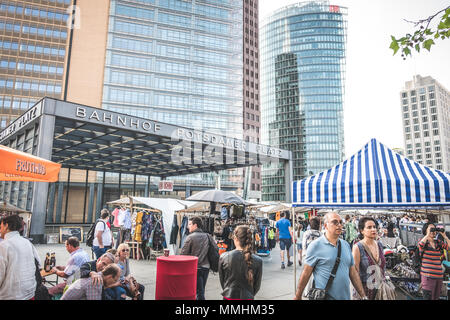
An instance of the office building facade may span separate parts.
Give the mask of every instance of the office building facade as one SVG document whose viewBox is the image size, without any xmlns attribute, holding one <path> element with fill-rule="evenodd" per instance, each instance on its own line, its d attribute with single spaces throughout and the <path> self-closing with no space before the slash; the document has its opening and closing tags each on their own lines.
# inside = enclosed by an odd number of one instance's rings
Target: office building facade
<svg viewBox="0 0 450 320">
<path fill-rule="evenodd" d="M 450 172 L 450 92 L 441 84 L 436 80 L 429 76 L 423 77 L 419 75 L 415 75 L 411 81 L 406 81 L 403 89 L 400 94 L 400 100 L 402 116 L 404 141 L 404 149 L 407 157 L 412 160 L 429 167 L 446 172 Z"/>
<path fill-rule="evenodd" d="M 243 107 L 242 111 L 243 119 L 243 139 L 251 142 L 260 143 L 261 129 L 260 93 L 259 44 L 259 5 L 258 0 L 243 0 L 244 9 L 243 14 L 244 21 L 243 28 Z M 248 199 L 261 199 L 261 186 L 262 182 L 261 175 L 261 167 L 260 166 L 248 167 L 244 172 L 244 196 Z"/>
<path fill-rule="evenodd" d="M 294 179 L 301 179 L 330 168 L 343 160 L 344 153 L 343 101 L 344 95 L 347 22 L 347 8 L 332 5 L 327 0 L 300 3 L 281 8 L 265 19 L 262 24 L 260 45 L 261 61 L 261 77 L 262 143 L 293 151 L 293 171 Z M 283 167 L 277 164 L 263 166 L 263 184 L 262 199 L 266 201 L 284 200 L 285 190 L 284 178 L 285 174 Z"/>
<path fill-rule="evenodd" d="M 244 138 L 243 107 L 244 39 L 244 3 L 248 4 L 248 11 L 253 20 L 253 37 L 257 37 L 257 2 L 252 2 L 252 16 L 250 12 L 250 3 L 243 0 L 87 0 L 11 1 L 1 0 L 0 15 L 0 48 L 2 55 L 0 83 L 1 124 L 3 128 L 43 96 L 47 96 L 177 125 L 216 133 L 239 139 Z M 98 214 L 101 204 L 95 199 L 96 206 L 87 209 L 79 206 L 83 197 L 97 197 L 99 183 L 105 185 L 102 198 L 106 202 L 125 194 L 147 195 L 160 178 L 157 172 L 151 177 L 100 172 L 63 169 L 59 182 L 50 186 L 50 195 L 54 195 L 55 216 L 47 218 L 49 223 L 79 222 L 80 211 L 93 210 Z M 206 173 L 170 179 L 181 182 L 175 187 L 177 195 L 183 197 L 195 190 L 214 187 L 217 173 Z M 242 189 L 244 168 L 220 172 L 224 189 Z M 8 183 L 1 190 L 15 190 L 25 183 Z M 249 81 L 253 96 L 249 102 L 254 101 L 258 84 L 253 88 Z M 247 46 L 251 58 L 251 47 L 257 47 L 257 41 Z M 258 52 L 253 51 L 254 69 Z M 7 191 L 9 199 L 18 204 Z M 27 199 L 25 194 L 19 198 Z"/>
</svg>

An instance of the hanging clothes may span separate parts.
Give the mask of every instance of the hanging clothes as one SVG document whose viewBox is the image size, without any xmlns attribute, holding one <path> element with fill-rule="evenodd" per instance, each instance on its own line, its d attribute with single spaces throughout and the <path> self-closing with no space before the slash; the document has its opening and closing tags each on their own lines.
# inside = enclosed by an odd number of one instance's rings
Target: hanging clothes
<svg viewBox="0 0 450 320">
<path fill-rule="evenodd" d="M 170 243 L 168 244 L 176 244 L 178 237 L 179 229 L 177 220 L 177 216 L 175 213 L 173 220 L 172 228 L 171 232 Z"/>
<path fill-rule="evenodd" d="M 136 216 L 136 223 L 134 235 L 133 240 L 137 242 L 142 242 L 142 224 L 144 213 L 142 212 L 138 212 Z"/>
<path fill-rule="evenodd" d="M 150 239 L 150 237 L 153 227 L 152 214 L 146 212 L 143 214 L 142 221 L 142 241 L 146 241 Z"/>
<path fill-rule="evenodd" d="M 179 248 L 183 248 L 181 247 L 183 246 L 187 236 L 189 234 L 188 225 L 188 218 L 187 216 L 183 216 L 181 225 L 180 230 L 180 243 Z"/>
<path fill-rule="evenodd" d="M 119 221 L 118 217 L 119 213 L 120 210 L 117 208 L 115 208 L 111 214 L 114 218 L 114 220 L 113 224 L 115 227 L 119 227 L 120 225 L 119 226 Z"/>
</svg>

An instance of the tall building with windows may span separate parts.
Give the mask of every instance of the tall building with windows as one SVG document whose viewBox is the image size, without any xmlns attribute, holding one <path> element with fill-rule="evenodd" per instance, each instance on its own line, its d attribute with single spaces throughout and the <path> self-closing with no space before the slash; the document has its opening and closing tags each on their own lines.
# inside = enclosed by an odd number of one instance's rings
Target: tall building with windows
<svg viewBox="0 0 450 320">
<path fill-rule="evenodd" d="M 258 9 L 257 0 L 75 0 L 0 0 L 0 131 L 43 96 L 47 96 L 177 125 L 218 133 L 241 139 L 247 124 L 259 131 L 258 54 L 257 49 Z M 47 218 L 48 223 L 78 223 L 86 210 L 94 219 L 103 204 L 124 194 L 148 195 L 151 177 L 64 169 L 61 173 L 59 182 L 51 185 L 49 206 L 54 207 L 52 215 Z M 196 189 L 215 187 L 216 173 L 207 173 L 174 178 L 180 196 L 187 196 Z M 28 184 L 21 182 L 9 182 L 0 188 L 6 191 L 12 203 L 28 209 L 30 193 L 24 192 Z M 220 171 L 222 188 L 242 189 L 244 169 Z M 243 113 L 247 101 L 252 114 L 244 126 Z M 157 172 L 151 178 L 152 186 L 158 181 L 159 177 Z M 250 65 L 244 68 L 244 52 Z M 32 146 L 24 146 L 24 151 L 33 152 Z M 244 49 L 244 21 L 247 42 Z M 247 69 L 249 73 L 244 83 L 243 74 Z M 244 94 L 247 90 L 250 96 L 244 102 Z M 243 91 L 243 84 L 248 82 L 248 89 Z M 255 143 L 260 138 L 251 136 Z M 244 4 L 247 10 L 244 20 Z M 106 187 L 100 191 L 99 185 Z"/>
<path fill-rule="evenodd" d="M 261 75 L 262 143 L 293 151 L 293 171 L 294 179 L 301 179 L 330 168 L 344 159 L 343 99 L 344 95 L 347 22 L 347 8 L 329 4 L 329 1 L 310 1 L 286 6 L 276 11 L 262 21 L 260 47 Z M 278 164 L 263 166 L 263 181 L 262 199 L 266 201 L 285 200 L 284 168 Z"/>
<path fill-rule="evenodd" d="M 261 125 L 260 97 L 259 82 L 260 77 L 259 62 L 259 38 L 258 34 L 259 0 L 243 0 L 244 11 L 243 14 L 244 19 L 243 42 L 243 110 L 243 139 L 251 142 L 260 143 Z M 248 167 L 244 172 L 244 193 L 247 199 L 261 199 L 261 167 L 260 166 Z"/>
<path fill-rule="evenodd" d="M 450 92 L 441 84 L 430 76 L 423 77 L 419 75 L 415 75 L 411 81 L 407 81 L 403 89 L 400 94 L 400 98 L 403 126 L 405 152 L 408 158 L 427 166 L 446 172 L 450 172 Z"/>
<path fill-rule="evenodd" d="M 37 99 L 46 96 L 58 98 L 63 98 L 65 69 L 68 49 L 68 33 L 67 22 L 69 15 L 66 11 L 71 2 L 70 0 L 26 1 L 2 1 L 0 3 L 0 130 L 4 128 L 35 103 Z"/>
</svg>

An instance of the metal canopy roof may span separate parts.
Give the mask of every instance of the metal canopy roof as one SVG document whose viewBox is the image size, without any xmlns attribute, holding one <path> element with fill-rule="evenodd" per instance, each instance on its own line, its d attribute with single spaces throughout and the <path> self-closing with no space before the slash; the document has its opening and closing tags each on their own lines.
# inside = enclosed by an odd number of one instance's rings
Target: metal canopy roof
<svg viewBox="0 0 450 320">
<path fill-rule="evenodd" d="M 53 139 L 51 159 L 67 168 L 167 177 L 259 165 L 270 161 L 291 160 L 291 152 L 210 133 L 172 125 L 96 108 L 48 98 L 44 98 L 26 113 L 33 113 L 34 118 L 21 119 L 25 114 L 1 133 L 0 142 L 5 143 L 34 122 L 44 117 L 50 117 L 54 126 L 53 135 L 44 139 Z M 223 153 L 215 160 L 222 158 L 222 161 L 212 161 L 207 157 L 199 160 L 198 154 L 206 154 L 215 148 Z M 172 153 L 189 156 L 179 157 L 180 161 L 173 161 Z M 183 142 L 185 153 L 180 152 Z M 13 127 L 17 121 L 20 126 Z"/>
</svg>

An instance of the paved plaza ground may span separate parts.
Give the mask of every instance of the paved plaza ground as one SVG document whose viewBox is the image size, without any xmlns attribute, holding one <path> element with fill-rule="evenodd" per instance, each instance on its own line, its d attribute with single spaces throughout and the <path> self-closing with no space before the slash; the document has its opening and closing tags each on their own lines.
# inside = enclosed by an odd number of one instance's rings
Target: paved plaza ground
<svg viewBox="0 0 450 320">
<path fill-rule="evenodd" d="M 280 254 L 280 250 L 278 246 L 271 251 L 270 257 L 263 257 L 263 274 L 261 288 L 256 296 L 256 300 L 292 300 L 294 296 L 295 285 L 300 277 L 302 267 L 297 265 L 297 281 L 294 282 L 294 266 L 288 267 L 281 269 Z M 139 260 L 130 259 L 130 264 L 131 272 L 138 282 L 143 284 L 146 288 L 144 298 L 146 300 L 155 300 L 156 268 L 156 260 Z M 35 245 L 43 263 L 47 252 L 56 252 L 57 265 L 65 265 L 70 256 L 63 244 L 49 244 L 45 245 Z M 207 300 L 222 300 L 220 283 L 218 273 L 214 274 L 211 271 L 207 282 L 205 295 Z M 91 249 L 83 243 L 80 246 L 90 254 Z M 405 296 L 398 294 L 398 300 L 405 300 Z M 57 276 L 50 276 L 49 280 L 54 280 Z"/>
</svg>

